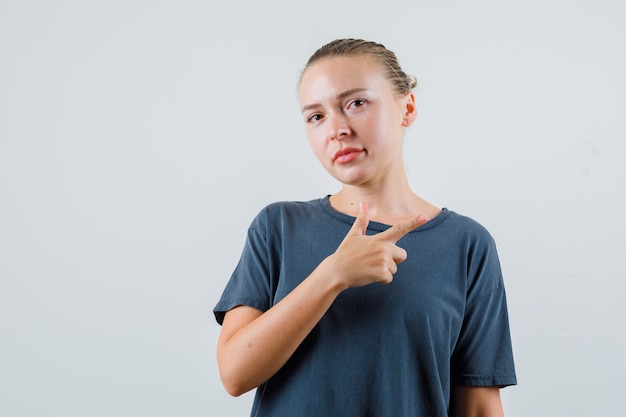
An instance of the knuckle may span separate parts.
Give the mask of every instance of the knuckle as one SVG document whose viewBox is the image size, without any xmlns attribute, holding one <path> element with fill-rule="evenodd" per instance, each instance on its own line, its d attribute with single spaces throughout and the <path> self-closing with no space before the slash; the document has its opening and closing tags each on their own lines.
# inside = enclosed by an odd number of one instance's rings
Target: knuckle
<svg viewBox="0 0 626 417">
<path fill-rule="evenodd" d="M 394 226 L 395 231 L 394 235 L 397 236 L 402 236 L 402 235 L 406 234 L 407 231 L 405 225 L 402 224 L 398 224 Z"/>
</svg>

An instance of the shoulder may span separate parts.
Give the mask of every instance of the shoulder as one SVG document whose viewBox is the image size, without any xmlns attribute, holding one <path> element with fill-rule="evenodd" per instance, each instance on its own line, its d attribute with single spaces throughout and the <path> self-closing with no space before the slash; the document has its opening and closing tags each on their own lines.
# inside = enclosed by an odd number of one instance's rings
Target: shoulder
<svg viewBox="0 0 626 417">
<path fill-rule="evenodd" d="M 495 241 L 491 234 L 482 224 L 470 217 L 452 212 L 450 216 L 448 227 L 455 231 L 449 234 L 456 236 L 455 242 L 448 242 L 450 248 L 456 248 L 467 275 L 468 294 L 467 299 L 469 304 L 473 304 L 502 286 L 503 280 L 498 253 Z"/>
<path fill-rule="evenodd" d="M 425 225 L 415 230 L 429 230 L 436 231 L 440 237 L 447 237 L 457 240 L 482 240 L 491 241 L 492 237 L 488 230 L 480 223 L 469 216 L 463 215 L 451 210 L 444 208 L 440 214 L 431 220 Z"/>
<path fill-rule="evenodd" d="M 495 251 L 496 247 L 495 240 L 487 228 L 473 218 L 444 208 L 444 212 L 438 217 L 442 216 L 437 227 L 432 228 L 438 242 L 449 248 L 455 248 L 467 254 L 486 253 Z M 438 220 L 437 216 L 433 222 Z"/>
<path fill-rule="evenodd" d="M 320 199 L 314 199 L 316 200 L 304 201 L 281 201 L 272 203 L 267 205 L 260 211 L 258 216 L 273 217 L 295 216 L 310 215 L 313 213 L 320 211 Z"/>
<path fill-rule="evenodd" d="M 276 227 L 289 223 L 306 221 L 323 213 L 319 199 L 307 201 L 284 201 L 274 202 L 263 207 L 255 217 L 251 225 L 252 228 L 257 228 L 264 229 Z"/>
<path fill-rule="evenodd" d="M 307 211 L 313 209 L 320 204 L 320 199 L 315 199 L 308 201 L 282 201 L 274 202 L 265 206 L 262 210 L 262 212 L 269 212 L 273 213 L 280 212 L 290 212 L 288 213 Z"/>
<path fill-rule="evenodd" d="M 460 214 L 454 211 L 450 211 L 449 219 L 450 225 L 460 232 L 476 238 L 490 239 L 492 238 L 490 232 L 480 223 L 474 219 L 468 216 Z"/>
</svg>

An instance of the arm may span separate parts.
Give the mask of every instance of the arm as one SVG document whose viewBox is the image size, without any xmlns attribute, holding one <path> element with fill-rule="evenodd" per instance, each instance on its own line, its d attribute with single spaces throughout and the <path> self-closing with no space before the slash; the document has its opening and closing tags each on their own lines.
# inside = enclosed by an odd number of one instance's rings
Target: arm
<svg viewBox="0 0 626 417">
<path fill-rule="evenodd" d="M 340 293 L 347 288 L 361 286 L 376 282 L 390 283 L 398 264 L 406 258 L 406 252 L 394 244 L 404 235 L 427 220 L 422 216 L 397 225 L 382 233 L 372 236 L 365 235 L 369 219 L 367 209 L 364 205 L 362 211 L 335 253 L 326 258 L 305 280 L 283 299 L 264 313 L 251 307 L 239 306 L 226 313 L 217 346 L 217 359 L 223 384 L 230 395 L 238 396 L 265 382 L 283 366 L 327 311 Z"/>
<path fill-rule="evenodd" d="M 454 386 L 452 392 L 451 417 L 504 417 L 500 396 L 500 387 L 474 387 Z"/>
<path fill-rule="evenodd" d="M 217 352 L 218 363 L 223 384 L 229 394 L 238 396 L 254 388 L 267 380 L 281 368 L 325 313 L 342 289 L 339 285 L 331 280 L 324 266 L 320 265 L 313 273 L 281 301 L 264 313 L 251 307 L 239 306 L 226 313 L 218 341 Z"/>
</svg>

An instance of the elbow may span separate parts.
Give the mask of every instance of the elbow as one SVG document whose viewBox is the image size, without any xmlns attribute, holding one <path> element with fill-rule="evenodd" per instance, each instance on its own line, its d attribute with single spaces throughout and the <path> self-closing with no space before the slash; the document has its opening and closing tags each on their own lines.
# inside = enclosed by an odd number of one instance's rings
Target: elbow
<svg viewBox="0 0 626 417">
<path fill-rule="evenodd" d="M 228 394 L 234 397 L 238 397 L 256 388 L 262 381 L 257 374 L 253 365 L 248 361 L 240 359 L 242 355 L 239 355 L 231 349 L 224 345 L 218 346 L 217 353 L 217 363 L 222 384 Z"/>
<path fill-rule="evenodd" d="M 223 363 L 218 363 L 221 381 L 223 386 L 228 394 L 234 397 L 238 397 L 248 392 L 256 387 L 247 380 L 245 378 L 243 373 L 239 371 L 233 366 L 226 366 L 229 364 Z"/>
<path fill-rule="evenodd" d="M 233 385 L 228 385 L 224 384 L 227 393 L 233 397 L 238 397 L 249 391 L 250 390 L 245 390 L 240 388 L 240 387 Z"/>
<path fill-rule="evenodd" d="M 223 386 L 228 394 L 234 397 L 238 397 L 248 392 L 255 387 L 250 387 L 243 383 L 243 381 L 238 380 L 235 378 L 226 378 L 223 374 L 221 378 Z"/>
</svg>

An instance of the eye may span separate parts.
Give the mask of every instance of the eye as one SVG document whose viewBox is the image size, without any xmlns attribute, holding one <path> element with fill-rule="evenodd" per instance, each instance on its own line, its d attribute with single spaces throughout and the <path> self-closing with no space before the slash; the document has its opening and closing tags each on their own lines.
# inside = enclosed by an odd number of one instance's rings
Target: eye
<svg viewBox="0 0 626 417">
<path fill-rule="evenodd" d="M 307 118 L 307 122 L 309 123 L 313 123 L 317 122 L 321 120 L 323 116 L 321 114 L 317 113 L 315 114 L 313 114 Z"/>
<path fill-rule="evenodd" d="M 350 101 L 348 105 L 349 108 L 357 108 L 363 106 L 366 102 L 366 100 L 362 99 L 356 99 L 351 101 Z"/>
</svg>

